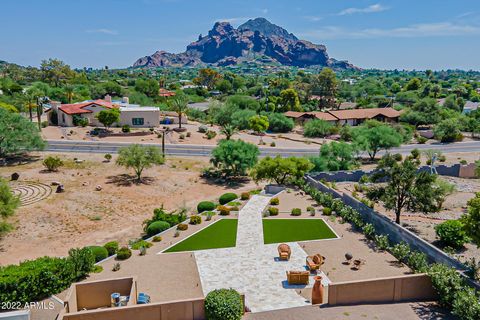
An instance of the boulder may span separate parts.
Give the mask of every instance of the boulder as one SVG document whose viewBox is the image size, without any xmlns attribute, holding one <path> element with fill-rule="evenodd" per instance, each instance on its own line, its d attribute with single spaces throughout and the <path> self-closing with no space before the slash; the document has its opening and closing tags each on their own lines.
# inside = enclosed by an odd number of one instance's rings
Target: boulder
<svg viewBox="0 0 480 320">
<path fill-rule="evenodd" d="M 63 193 L 65 190 L 64 186 L 61 184 L 59 185 L 58 185 L 56 189 L 56 193 Z"/>
<path fill-rule="evenodd" d="M 20 174 L 16 172 L 12 174 L 11 177 L 11 181 L 16 181 L 18 180 L 20 175 L 18 175 Z"/>
</svg>

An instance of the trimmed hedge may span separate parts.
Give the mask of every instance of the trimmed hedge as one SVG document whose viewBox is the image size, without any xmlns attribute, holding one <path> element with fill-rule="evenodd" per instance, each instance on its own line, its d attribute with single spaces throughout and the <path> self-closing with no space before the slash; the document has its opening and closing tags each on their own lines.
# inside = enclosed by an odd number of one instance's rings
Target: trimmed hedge
<svg viewBox="0 0 480 320">
<path fill-rule="evenodd" d="M 218 289 L 212 291 L 208 293 L 205 299 L 205 311 L 206 319 L 211 320 L 240 320 L 242 317 L 244 309 L 243 303 L 240 294 L 236 290 L 232 289 Z"/>
<path fill-rule="evenodd" d="M 164 231 L 170 228 L 170 224 L 168 222 L 162 221 L 157 221 L 153 222 L 149 225 L 148 226 L 146 230 L 148 236 L 152 236 Z"/>
<path fill-rule="evenodd" d="M 5 303 L 10 302 L 19 302 L 23 304 L 41 300 L 49 296 L 60 292 L 68 288 L 71 284 L 84 278 L 93 270 L 95 259 L 92 251 L 88 248 L 81 249 L 70 249 L 68 258 L 60 258 L 44 257 L 33 260 L 25 261 L 17 265 L 12 265 L 0 267 L 0 301 Z"/>
<path fill-rule="evenodd" d="M 119 248 L 119 245 L 117 241 L 113 241 L 109 242 L 108 241 L 105 245 L 104 243 L 104 248 L 107 250 L 108 254 L 108 256 L 112 256 L 112 255 L 116 254 Z"/>
<path fill-rule="evenodd" d="M 226 204 L 238 198 L 238 196 L 234 193 L 226 193 L 222 195 L 221 195 L 219 199 L 219 203 L 222 205 Z"/>
<path fill-rule="evenodd" d="M 118 250 L 116 258 L 118 259 L 116 260 L 125 260 L 131 257 L 132 253 L 132 251 L 127 247 L 123 247 Z"/>
<path fill-rule="evenodd" d="M 189 223 L 193 225 L 201 224 L 202 220 L 201 216 L 197 215 L 193 216 L 191 216 L 190 219 Z"/>
<path fill-rule="evenodd" d="M 225 216 L 230 214 L 230 208 L 229 208 L 225 206 L 221 205 L 217 207 L 217 211 L 218 210 L 220 215 Z"/>
<path fill-rule="evenodd" d="M 463 247 L 465 243 L 466 243 L 470 240 L 465 230 L 464 225 L 461 221 L 457 220 L 449 220 L 435 226 L 435 231 L 441 242 L 446 245 L 457 249 Z"/>
<path fill-rule="evenodd" d="M 269 203 L 271 204 L 269 205 L 279 205 L 279 198 L 277 197 L 273 198 L 272 198 Z"/>
<path fill-rule="evenodd" d="M 279 209 L 275 207 L 269 207 L 268 210 L 269 215 L 272 216 L 277 216 L 279 213 Z"/>
<path fill-rule="evenodd" d="M 201 213 L 205 211 L 211 211 L 215 209 L 215 205 L 213 202 L 209 201 L 203 201 L 199 203 L 198 202 L 197 209 L 198 213 Z"/>
<path fill-rule="evenodd" d="M 248 192 L 244 192 L 242 193 L 241 194 L 241 200 L 249 200 L 250 198 L 250 193 Z"/>
<path fill-rule="evenodd" d="M 91 250 L 95 258 L 95 262 L 97 262 L 101 261 L 105 259 L 109 256 L 108 252 L 106 248 L 102 246 L 90 246 L 86 248 L 88 248 Z"/>
<path fill-rule="evenodd" d="M 186 224 L 180 223 L 182 224 L 178 224 L 177 229 L 178 230 L 182 231 L 186 231 L 188 228 L 188 224 Z"/>
<path fill-rule="evenodd" d="M 291 215 L 294 216 L 300 216 L 301 214 L 302 213 L 300 208 L 293 208 L 291 211 Z"/>
</svg>

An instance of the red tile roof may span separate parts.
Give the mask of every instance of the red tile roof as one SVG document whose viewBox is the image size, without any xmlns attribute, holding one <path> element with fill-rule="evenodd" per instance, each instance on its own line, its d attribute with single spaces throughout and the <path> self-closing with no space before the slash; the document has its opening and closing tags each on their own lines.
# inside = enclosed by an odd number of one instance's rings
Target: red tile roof
<svg viewBox="0 0 480 320">
<path fill-rule="evenodd" d="M 371 119 L 379 115 L 382 115 L 389 118 L 396 118 L 400 116 L 400 112 L 392 108 L 367 108 L 363 109 L 339 110 L 332 110 L 327 112 L 334 116 L 340 120 L 357 119 Z"/>
<path fill-rule="evenodd" d="M 174 96 L 177 94 L 174 92 L 170 91 L 163 88 L 160 88 L 159 91 L 159 96 L 166 97 Z"/>
<path fill-rule="evenodd" d="M 338 120 L 337 118 L 330 114 L 325 112 L 303 112 L 289 111 L 284 113 L 285 117 L 295 118 L 299 118 L 303 116 L 308 116 L 311 118 L 315 118 L 324 120 L 329 121 L 334 121 Z"/>
<path fill-rule="evenodd" d="M 114 104 L 101 99 L 98 99 L 98 100 L 86 102 L 70 104 L 63 104 L 58 108 L 62 111 L 67 114 L 71 115 L 76 114 L 86 113 L 90 113 L 93 112 L 87 109 L 84 109 L 85 107 L 93 105 L 98 105 L 110 109 L 118 107 Z"/>
</svg>

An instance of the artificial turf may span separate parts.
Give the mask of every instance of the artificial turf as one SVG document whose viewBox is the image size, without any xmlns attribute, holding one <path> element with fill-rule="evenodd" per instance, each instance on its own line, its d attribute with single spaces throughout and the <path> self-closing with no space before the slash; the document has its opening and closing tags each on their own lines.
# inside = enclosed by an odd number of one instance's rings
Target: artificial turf
<svg viewBox="0 0 480 320">
<path fill-rule="evenodd" d="M 175 252 L 190 251 L 221 248 L 235 247 L 238 221 L 237 219 L 222 219 L 173 246 L 163 252 Z"/>
<path fill-rule="evenodd" d="M 288 242 L 305 241 L 323 239 L 336 238 L 335 234 L 325 222 L 321 219 L 263 219 L 263 223 L 264 243 L 266 244 Z"/>
</svg>

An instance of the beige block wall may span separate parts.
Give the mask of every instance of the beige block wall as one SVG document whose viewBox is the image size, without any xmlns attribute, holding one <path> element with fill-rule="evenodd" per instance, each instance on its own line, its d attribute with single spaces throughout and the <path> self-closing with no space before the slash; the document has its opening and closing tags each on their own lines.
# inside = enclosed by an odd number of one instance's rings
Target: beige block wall
<svg viewBox="0 0 480 320">
<path fill-rule="evenodd" d="M 406 301 L 429 301 L 436 300 L 437 297 L 432 285 L 430 278 L 425 274 L 415 274 L 406 276 L 383 278 L 368 280 L 354 281 L 330 284 L 328 288 L 328 301 L 329 305 L 343 305 L 354 304 L 377 303 L 382 303 Z"/>
<path fill-rule="evenodd" d="M 125 125 L 129 125 L 131 127 L 155 127 L 159 126 L 160 120 L 160 116 L 159 109 L 155 111 L 122 111 L 120 115 L 120 124 L 121 126 Z M 132 120 L 134 118 L 144 118 L 144 125 L 141 126 L 137 125 L 133 125 Z"/>
<path fill-rule="evenodd" d="M 460 166 L 459 177 L 462 178 L 475 178 L 476 176 L 475 172 L 476 168 L 476 164 L 475 163 L 471 163 L 469 164 Z"/>
</svg>

